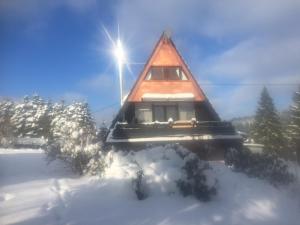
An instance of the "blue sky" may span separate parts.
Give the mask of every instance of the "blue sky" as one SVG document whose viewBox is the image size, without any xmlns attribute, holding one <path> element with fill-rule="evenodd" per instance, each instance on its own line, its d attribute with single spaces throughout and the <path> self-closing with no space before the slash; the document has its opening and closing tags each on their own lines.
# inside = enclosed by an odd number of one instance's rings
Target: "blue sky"
<svg viewBox="0 0 300 225">
<path fill-rule="evenodd" d="M 88 102 L 98 122 L 109 119 L 117 111 L 119 104 L 118 82 L 115 64 L 111 51 L 111 44 L 103 31 L 104 25 L 113 36 L 117 37 L 117 28 L 119 23 L 121 37 L 127 49 L 131 71 L 125 70 L 126 89 L 128 91 L 141 70 L 155 43 L 165 28 L 171 30 L 173 40 L 196 78 L 223 119 L 229 119 L 233 117 L 250 115 L 255 112 L 258 97 L 263 85 L 268 87 L 279 111 L 285 109 L 290 105 L 292 92 L 296 90 L 300 80 L 300 2 L 296 0 L 254 0 L 237 1 L 233 0 L 219 1 L 197 0 L 160 1 L 156 0 L 107 1 L 85 0 L 55 0 L 51 1 L 41 0 L 1 0 L 0 8 L 0 96 L 18 99 L 27 94 L 39 93 L 42 97 L 55 101 L 64 99 L 70 102 L 74 100 L 84 100 Z"/>
</svg>

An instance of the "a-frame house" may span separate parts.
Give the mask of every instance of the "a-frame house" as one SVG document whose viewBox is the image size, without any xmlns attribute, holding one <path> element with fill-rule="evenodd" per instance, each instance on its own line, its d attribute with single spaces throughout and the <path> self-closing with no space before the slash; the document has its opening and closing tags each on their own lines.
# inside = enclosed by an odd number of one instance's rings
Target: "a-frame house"
<svg viewBox="0 0 300 225">
<path fill-rule="evenodd" d="M 229 122 L 223 122 L 213 108 L 203 91 L 200 87 L 169 36 L 165 33 L 163 33 L 141 73 L 127 97 L 117 116 L 113 121 L 107 138 L 107 142 L 112 143 L 139 143 L 172 142 L 197 142 L 226 141 L 227 143 L 231 141 L 239 141 L 240 137 Z"/>
</svg>

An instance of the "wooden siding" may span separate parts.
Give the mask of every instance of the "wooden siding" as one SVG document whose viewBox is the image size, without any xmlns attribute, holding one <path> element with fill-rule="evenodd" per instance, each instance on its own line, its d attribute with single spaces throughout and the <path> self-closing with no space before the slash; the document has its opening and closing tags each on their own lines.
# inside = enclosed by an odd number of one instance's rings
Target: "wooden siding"
<svg viewBox="0 0 300 225">
<path fill-rule="evenodd" d="M 127 99 L 128 102 L 138 102 L 142 101 L 142 95 L 146 93 L 159 93 L 163 94 L 184 93 L 193 93 L 195 97 L 195 101 L 205 101 L 206 99 L 205 95 L 192 75 L 184 61 L 177 50 L 171 39 L 163 35 L 162 35 L 154 50 L 151 55 L 143 70 L 131 91 Z M 170 81 L 156 80 L 144 80 L 151 66 L 180 66 L 185 74 L 189 80 L 174 80 Z"/>
<path fill-rule="evenodd" d="M 194 101 L 203 101 L 206 99 L 205 98 L 201 92 L 197 91 L 197 88 L 192 82 L 188 81 L 144 81 L 142 82 L 141 82 L 138 89 L 136 90 L 134 95 L 132 95 L 129 101 L 134 102 L 141 102 L 143 94 L 148 93 L 170 94 L 183 93 L 193 93 L 194 97 L 195 97 Z"/>
</svg>

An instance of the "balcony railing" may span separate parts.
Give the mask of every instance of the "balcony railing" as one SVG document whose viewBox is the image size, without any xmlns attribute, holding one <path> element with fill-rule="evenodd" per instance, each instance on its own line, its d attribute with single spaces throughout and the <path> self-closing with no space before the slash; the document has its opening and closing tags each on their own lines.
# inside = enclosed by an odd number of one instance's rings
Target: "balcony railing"
<svg viewBox="0 0 300 225">
<path fill-rule="evenodd" d="M 187 122 L 153 122 L 151 123 L 137 124 L 117 123 L 112 131 L 112 139 L 128 139 L 147 138 L 170 137 L 195 137 L 202 137 L 206 135 L 215 136 L 238 136 L 236 133 L 234 128 L 230 122 L 212 121 L 191 121 Z"/>
</svg>

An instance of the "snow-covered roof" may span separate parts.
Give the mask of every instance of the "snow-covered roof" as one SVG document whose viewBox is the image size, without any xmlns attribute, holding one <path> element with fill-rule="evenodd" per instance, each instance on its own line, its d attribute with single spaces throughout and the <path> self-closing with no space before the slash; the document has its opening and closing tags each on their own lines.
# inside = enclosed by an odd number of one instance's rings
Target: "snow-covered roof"
<svg viewBox="0 0 300 225">
<path fill-rule="evenodd" d="M 146 93 L 142 95 L 143 102 L 144 101 L 179 101 L 190 100 L 194 100 L 194 94 L 192 93 L 181 93 L 169 94 L 151 93 Z"/>
</svg>

